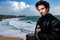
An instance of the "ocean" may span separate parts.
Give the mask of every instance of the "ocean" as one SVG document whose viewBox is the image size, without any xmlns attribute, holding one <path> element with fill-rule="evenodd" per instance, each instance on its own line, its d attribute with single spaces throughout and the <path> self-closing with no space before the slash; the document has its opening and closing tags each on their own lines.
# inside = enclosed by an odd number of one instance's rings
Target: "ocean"
<svg viewBox="0 0 60 40">
<path fill-rule="evenodd" d="M 29 16 L 25 17 L 17 18 L 3 19 L 1 22 L 0 20 L 0 35 L 11 37 L 20 37 L 24 39 L 25 40 L 26 38 L 26 34 L 30 33 L 34 33 L 36 25 L 37 20 L 41 17 L 39 16 Z M 58 15 L 59 16 L 54 16 L 57 17 L 60 21 L 60 16 Z"/>
</svg>

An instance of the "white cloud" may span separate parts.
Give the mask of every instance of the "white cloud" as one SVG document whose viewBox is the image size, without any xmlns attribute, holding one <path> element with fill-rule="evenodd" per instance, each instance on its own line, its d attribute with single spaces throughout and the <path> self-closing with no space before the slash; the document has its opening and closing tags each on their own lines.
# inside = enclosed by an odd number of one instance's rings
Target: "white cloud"
<svg viewBox="0 0 60 40">
<path fill-rule="evenodd" d="M 54 15 L 60 15 L 60 5 L 55 7 L 50 9 L 52 10 L 50 12 Z"/>
<path fill-rule="evenodd" d="M 19 5 L 18 7 L 19 3 L 17 2 L 11 2 L 10 0 L 11 6 L 13 9 L 14 10 L 15 10 L 19 9 Z"/>
<path fill-rule="evenodd" d="M 33 16 L 31 15 L 35 16 L 38 16 L 39 14 L 34 5 L 29 5 L 31 6 L 21 11 L 20 13 L 23 13 L 24 15 Z"/>
<path fill-rule="evenodd" d="M 19 4 L 20 9 L 23 9 L 29 7 L 29 5 L 24 3 L 25 2 L 20 2 L 20 6 Z"/>
<path fill-rule="evenodd" d="M 5 2 L 0 2 L 0 14 L 4 14 L 11 15 L 25 15 L 29 16 L 34 15 L 39 15 L 39 14 L 36 9 L 34 5 L 30 5 L 25 3 L 26 2 L 22 2 L 10 1 L 3 1 Z"/>
<path fill-rule="evenodd" d="M 29 5 L 24 3 L 25 2 L 19 2 L 13 1 L 9 1 L 9 3 L 10 3 L 13 10 L 15 11 L 22 10 L 28 7 L 29 7 Z"/>
</svg>

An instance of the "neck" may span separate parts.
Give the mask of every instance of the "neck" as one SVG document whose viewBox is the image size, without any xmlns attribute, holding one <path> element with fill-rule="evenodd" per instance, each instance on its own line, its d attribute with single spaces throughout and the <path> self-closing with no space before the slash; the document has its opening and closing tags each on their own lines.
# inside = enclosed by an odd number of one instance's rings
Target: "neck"
<svg viewBox="0 0 60 40">
<path fill-rule="evenodd" d="M 47 14 L 43 14 L 42 16 L 44 16 L 49 13 L 45 13 Z"/>
</svg>

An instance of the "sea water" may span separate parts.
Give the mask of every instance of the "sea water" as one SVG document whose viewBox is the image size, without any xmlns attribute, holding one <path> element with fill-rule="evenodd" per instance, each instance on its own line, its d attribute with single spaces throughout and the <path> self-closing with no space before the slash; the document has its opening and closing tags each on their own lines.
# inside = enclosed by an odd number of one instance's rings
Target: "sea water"
<svg viewBox="0 0 60 40">
<path fill-rule="evenodd" d="M 0 35 L 11 37 L 19 37 L 24 39 L 25 40 L 26 38 L 26 34 L 30 33 L 34 33 L 36 25 L 37 20 L 41 17 L 38 16 L 29 16 L 25 17 L 17 18 L 3 19 L 1 22 L 0 20 Z M 60 19 L 60 16 L 55 16 L 59 19 Z"/>
</svg>

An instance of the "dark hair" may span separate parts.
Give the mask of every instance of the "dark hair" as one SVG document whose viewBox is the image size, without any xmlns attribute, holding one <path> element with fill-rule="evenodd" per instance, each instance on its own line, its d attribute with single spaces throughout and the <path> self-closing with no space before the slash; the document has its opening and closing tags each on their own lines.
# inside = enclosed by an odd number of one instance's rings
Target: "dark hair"
<svg viewBox="0 0 60 40">
<path fill-rule="evenodd" d="M 36 8 L 40 5 L 44 5 L 46 9 L 48 8 L 49 10 L 50 7 L 48 2 L 44 1 L 40 1 L 38 2 L 37 2 L 35 6 L 36 6 Z"/>
</svg>

